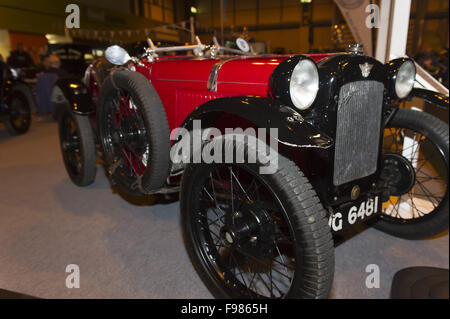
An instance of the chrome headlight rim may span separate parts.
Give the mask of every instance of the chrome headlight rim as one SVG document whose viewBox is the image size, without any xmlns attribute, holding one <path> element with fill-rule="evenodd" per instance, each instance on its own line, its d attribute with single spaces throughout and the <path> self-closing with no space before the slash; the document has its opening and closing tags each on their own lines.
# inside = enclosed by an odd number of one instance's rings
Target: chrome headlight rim
<svg viewBox="0 0 450 319">
<path fill-rule="evenodd" d="M 293 71 L 291 76 L 290 83 L 289 92 L 291 100 L 295 107 L 300 110 L 304 111 L 310 108 L 316 99 L 319 88 L 319 72 L 317 66 L 314 61 L 307 59 L 303 59 L 298 62 Z"/>
<path fill-rule="evenodd" d="M 401 100 L 405 99 L 409 96 L 413 89 L 417 72 L 415 64 L 413 60 L 409 58 L 400 58 L 388 62 L 388 76 L 390 80 L 391 84 L 391 97 L 395 99 L 399 99 Z M 406 74 L 403 72 L 408 71 Z"/>
<path fill-rule="evenodd" d="M 395 92 L 398 98 L 403 99 L 407 97 L 411 92 L 414 86 L 416 75 L 416 68 L 414 62 L 411 60 L 406 60 L 399 68 L 396 76 L 395 85 Z"/>
<path fill-rule="evenodd" d="M 314 103 L 319 89 L 320 80 L 318 67 L 314 60 L 305 55 L 297 55 L 289 57 L 279 64 L 272 72 L 269 83 L 269 95 L 274 99 L 279 100 L 284 104 L 292 107 L 299 111 L 308 111 Z M 314 71 L 314 73 L 318 79 L 315 91 L 314 98 L 309 100 L 308 103 L 300 104 L 293 100 L 292 95 L 291 86 L 293 75 L 294 77 L 299 74 L 294 74 L 294 70 L 299 71 L 297 70 L 305 65 L 310 66 Z M 306 61 L 308 62 L 301 62 Z"/>
</svg>

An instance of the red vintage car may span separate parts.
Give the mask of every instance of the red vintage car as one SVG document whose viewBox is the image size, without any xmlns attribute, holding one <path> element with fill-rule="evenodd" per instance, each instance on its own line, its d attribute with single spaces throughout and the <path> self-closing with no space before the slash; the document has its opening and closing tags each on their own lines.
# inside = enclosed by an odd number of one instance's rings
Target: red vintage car
<svg viewBox="0 0 450 319">
<path fill-rule="evenodd" d="M 422 238 L 445 231 L 448 227 L 448 125 L 428 113 L 400 108 L 401 102 L 415 96 L 439 107 L 448 108 L 448 97 L 434 92 L 414 88 L 416 71 L 414 62 L 407 58 L 397 59 L 385 64 L 363 54 L 360 45 L 351 46 L 348 53 L 312 55 L 253 55 L 245 41 L 238 40 L 239 50 L 200 44 L 181 47 L 156 48 L 151 41 L 141 57 L 131 57 L 117 45 L 107 49 L 105 59 L 97 60 L 87 68 L 84 78 L 59 80 L 52 97 L 60 105 L 59 128 L 62 154 L 70 179 L 80 187 L 94 182 L 97 156 L 101 158 L 112 183 L 133 195 L 180 192 L 182 222 L 186 245 L 194 265 L 205 284 L 216 297 L 247 298 L 327 298 L 334 276 L 334 236 L 362 222 L 369 222 L 386 233 L 409 239 Z M 174 56 L 157 56 L 162 52 L 191 51 L 196 55 Z"/>
</svg>

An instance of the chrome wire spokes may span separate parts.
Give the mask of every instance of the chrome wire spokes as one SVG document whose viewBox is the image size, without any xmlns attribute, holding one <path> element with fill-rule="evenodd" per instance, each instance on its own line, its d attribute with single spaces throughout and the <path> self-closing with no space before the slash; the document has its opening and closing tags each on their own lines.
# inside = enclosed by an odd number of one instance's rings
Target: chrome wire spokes
<svg viewBox="0 0 450 319">
<path fill-rule="evenodd" d="M 115 170 L 119 170 L 120 174 L 132 178 L 141 178 L 147 167 L 149 150 L 149 144 L 146 138 L 146 131 L 141 114 L 138 109 L 129 93 L 122 90 L 117 90 L 117 95 L 113 98 L 112 103 L 113 107 L 109 119 L 109 143 L 114 155 L 114 163 L 117 163 Z"/>
<path fill-rule="evenodd" d="M 409 161 L 414 170 L 415 178 L 415 182 L 412 188 L 407 193 L 397 196 L 391 196 L 388 201 L 383 205 L 384 213 L 393 218 L 406 221 L 421 218 L 433 213 L 439 206 L 444 199 L 448 192 L 448 171 L 446 164 L 442 155 L 435 145 L 424 134 L 407 129 L 393 127 L 385 130 L 383 149 L 383 154 L 393 153 L 400 154 Z"/>
<path fill-rule="evenodd" d="M 277 202 L 275 195 L 260 179 L 247 170 L 239 166 L 231 166 L 221 165 L 212 170 L 200 193 L 200 204 L 198 216 L 195 220 L 197 229 L 201 232 L 201 236 L 208 258 L 207 262 L 225 282 L 230 289 L 241 295 L 252 298 L 282 298 L 288 293 L 295 274 L 295 260 L 292 230 L 285 219 L 285 211 Z"/>
</svg>

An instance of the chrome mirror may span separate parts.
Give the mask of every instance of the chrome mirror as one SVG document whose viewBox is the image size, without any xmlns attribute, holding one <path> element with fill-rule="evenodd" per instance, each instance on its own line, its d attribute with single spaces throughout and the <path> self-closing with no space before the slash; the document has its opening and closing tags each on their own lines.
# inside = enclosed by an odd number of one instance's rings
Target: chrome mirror
<svg viewBox="0 0 450 319">
<path fill-rule="evenodd" d="M 131 60 L 131 58 L 127 51 L 121 47 L 117 45 L 113 45 L 113 46 L 108 47 L 105 52 L 106 59 L 113 64 L 118 65 L 122 65 L 126 63 Z"/>
</svg>

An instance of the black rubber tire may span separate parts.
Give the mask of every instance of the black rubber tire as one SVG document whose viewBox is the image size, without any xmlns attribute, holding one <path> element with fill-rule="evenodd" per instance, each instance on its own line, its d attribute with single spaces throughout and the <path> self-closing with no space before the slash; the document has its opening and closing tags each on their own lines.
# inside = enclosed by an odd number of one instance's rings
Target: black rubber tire
<svg viewBox="0 0 450 319">
<path fill-rule="evenodd" d="M 103 147 L 105 162 L 107 169 L 112 165 L 112 155 L 109 150 L 109 147 L 105 147 L 105 134 L 106 120 L 108 109 L 112 107 L 112 98 L 117 88 L 124 90 L 129 93 L 142 116 L 147 133 L 150 149 L 148 164 L 141 180 L 141 190 L 137 189 L 131 189 L 131 185 L 116 177 L 115 175 L 111 176 L 113 182 L 126 192 L 133 195 L 141 195 L 159 189 L 164 185 L 169 174 L 170 166 L 170 148 L 171 144 L 169 127 L 164 107 L 157 92 L 146 77 L 139 73 L 124 69 L 118 69 L 108 76 L 103 83 L 100 92 L 97 116 L 99 135 Z"/>
<path fill-rule="evenodd" d="M 278 154 L 278 167 L 275 173 L 260 176 L 270 187 L 276 193 L 287 213 L 289 221 L 294 229 L 297 246 L 295 259 L 303 262 L 296 263 L 295 275 L 288 293 L 284 298 L 328 298 L 334 276 L 334 245 L 324 209 L 312 186 L 294 162 Z M 216 298 L 244 298 L 232 294 L 224 288 L 224 283 L 217 274 L 210 272 L 204 263 L 204 258 L 196 245 L 195 235 L 190 222 L 195 213 L 201 185 L 198 181 L 204 180 L 205 174 L 209 174 L 212 164 L 199 163 L 201 164 L 188 164 L 183 175 L 180 196 L 181 213 L 183 232 L 186 248 L 196 271 L 206 286 Z M 239 164 L 256 173 L 262 165 L 258 160 L 256 164 Z M 225 141 L 224 150 L 232 150 L 240 147 L 229 141 Z M 243 148 L 247 150 L 248 144 Z"/>
<path fill-rule="evenodd" d="M 66 107 L 61 108 L 58 119 L 59 129 L 60 146 L 62 155 L 66 170 L 72 182 L 78 186 L 82 187 L 90 185 L 95 181 L 96 173 L 96 160 L 97 156 L 96 153 L 95 136 L 88 116 L 79 115 L 72 112 Z M 63 144 L 64 125 L 69 119 L 75 124 L 78 140 L 79 138 L 79 153 L 81 160 L 79 169 L 74 169 L 65 154 Z"/>
<path fill-rule="evenodd" d="M 11 108 L 14 103 L 20 103 L 24 106 L 24 110 L 25 121 L 20 126 L 16 126 L 12 119 L 8 120 L 4 122 L 6 128 L 9 133 L 14 136 L 19 135 L 26 133 L 29 129 L 31 124 L 31 107 L 28 99 L 25 93 L 20 90 L 14 90 L 11 95 L 8 99 L 8 104 Z"/>
<path fill-rule="evenodd" d="M 395 222 L 387 218 L 383 219 L 381 214 L 380 220 L 374 226 L 376 229 L 397 237 L 408 239 L 418 239 L 425 238 L 437 235 L 447 230 L 449 225 L 449 205 L 448 201 L 449 197 L 448 184 L 449 158 L 449 130 L 448 125 L 432 115 L 424 112 L 407 109 L 399 109 L 390 123 L 388 127 L 406 128 L 420 133 L 426 136 L 443 154 L 447 169 L 447 192 L 441 203 L 435 211 L 428 213 L 431 215 L 422 217 L 413 223 L 407 223 Z"/>
</svg>

